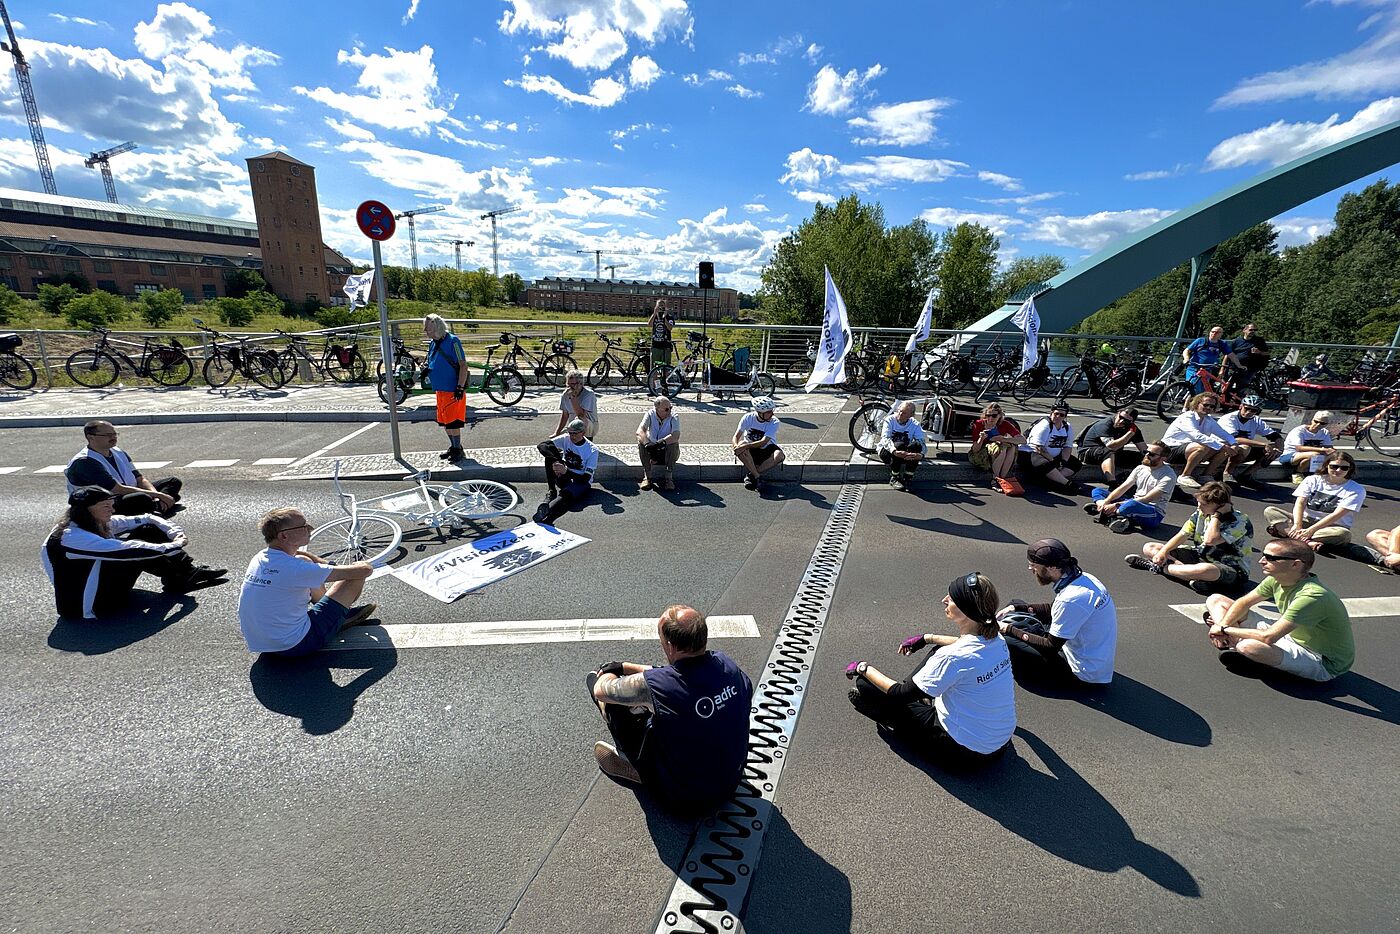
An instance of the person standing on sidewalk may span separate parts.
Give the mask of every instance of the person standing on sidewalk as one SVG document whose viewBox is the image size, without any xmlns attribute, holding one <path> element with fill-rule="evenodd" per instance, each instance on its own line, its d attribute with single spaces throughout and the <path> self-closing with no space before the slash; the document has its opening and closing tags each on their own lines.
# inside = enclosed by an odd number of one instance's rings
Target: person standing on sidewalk
<svg viewBox="0 0 1400 934">
<path fill-rule="evenodd" d="M 461 441 L 461 431 L 468 419 L 464 388 L 470 375 L 461 341 L 451 333 L 445 320 L 437 314 L 428 314 L 423 321 L 424 331 L 430 342 L 428 357 L 430 384 L 435 392 L 437 423 L 446 431 L 449 447 L 440 457 L 453 463 L 461 461 L 465 456 Z"/>
<path fill-rule="evenodd" d="M 653 312 L 647 322 L 651 339 L 651 369 L 661 365 L 670 366 L 673 343 L 672 336 L 675 320 L 669 313 L 666 299 L 657 299 Z"/>
</svg>

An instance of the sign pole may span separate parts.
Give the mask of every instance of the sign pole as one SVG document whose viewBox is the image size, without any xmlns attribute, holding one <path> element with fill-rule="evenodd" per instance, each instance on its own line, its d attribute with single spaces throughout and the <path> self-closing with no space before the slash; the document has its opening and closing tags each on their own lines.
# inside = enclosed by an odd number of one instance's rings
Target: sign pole
<svg viewBox="0 0 1400 934">
<path fill-rule="evenodd" d="M 387 309 L 386 294 L 380 240 L 372 240 L 372 247 L 380 328 L 381 358 L 384 362 L 386 397 L 389 405 L 391 442 L 395 461 L 411 471 L 416 469 L 403 459 L 396 398 L 398 375 L 392 364 L 394 359 Z"/>
</svg>

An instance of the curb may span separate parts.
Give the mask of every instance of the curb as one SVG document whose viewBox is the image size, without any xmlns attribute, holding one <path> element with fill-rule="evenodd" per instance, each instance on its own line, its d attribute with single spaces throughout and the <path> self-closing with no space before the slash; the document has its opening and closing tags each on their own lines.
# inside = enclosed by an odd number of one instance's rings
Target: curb
<svg viewBox="0 0 1400 934">
<path fill-rule="evenodd" d="M 336 422 L 351 423 L 390 422 L 388 411 L 344 411 L 322 410 L 297 412 L 208 412 L 113 415 L 104 416 L 106 420 L 125 425 L 203 424 L 221 422 Z M 18 416 L 0 417 L 0 428 L 80 427 L 95 416 L 54 416 Z M 403 423 L 432 422 L 436 418 L 432 411 L 416 409 L 399 413 L 399 421 Z M 516 417 L 493 413 L 480 415 L 481 418 Z"/>
</svg>

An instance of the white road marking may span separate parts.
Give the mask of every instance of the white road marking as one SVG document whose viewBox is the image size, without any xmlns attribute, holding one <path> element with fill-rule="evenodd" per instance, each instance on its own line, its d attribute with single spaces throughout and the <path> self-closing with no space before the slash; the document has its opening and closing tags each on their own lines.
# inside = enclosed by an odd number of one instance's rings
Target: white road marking
<svg viewBox="0 0 1400 934">
<path fill-rule="evenodd" d="M 1366 597 L 1364 598 L 1347 598 L 1342 601 L 1352 619 L 1400 616 L 1400 597 Z M 1201 618 L 1206 608 L 1206 603 L 1170 605 L 1170 609 L 1174 610 L 1195 622 L 1203 624 Z M 1272 604 L 1263 604 L 1250 612 L 1256 621 L 1276 620 L 1280 615 Z"/>
<path fill-rule="evenodd" d="M 38 469 L 34 472 L 38 474 L 58 473 L 66 470 L 67 464 L 61 465 L 53 465 Z"/>
<path fill-rule="evenodd" d="M 296 464 L 301 464 L 323 455 L 342 444 L 379 425 L 381 423 L 370 422 L 345 436 L 318 450 L 294 462 Z"/>
<path fill-rule="evenodd" d="M 356 627 L 346 631 L 327 645 L 326 650 L 394 649 L 557 642 L 653 640 L 657 638 L 656 618 L 652 617 L 637 618 L 610 618 L 429 624 L 393 623 L 383 626 Z M 741 638 L 757 637 L 760 633 L 752 615 L 707 616 L 710 637 Z"/>
<path fill-rule="evenodd" d="M 218 459 L 196 460 L 185 465 L 182 469 L 201 468 L 215 468 L 231 466 L 238 463 L 240 459 Z"/>
<path fill-rule="evenodd" d="M 272 458 L 262 458 L 255 461 L 253 466 L 279 466 L 288 465 L 294 462 L 295 458 L 287 457 L 274 457 Z"/>
<path fill-rule="evenodd" d="M 139 470 L 156 469 L 165 467 L 172 462 L 168 460 L 162 461 L 133 462 L 133 467 Z"/>
<path fill-rule="evenodd" d="M 0 474 L 13 474 L 26 468 L 23 467 L 5 467 L 0 469 Z"/>
</svg>

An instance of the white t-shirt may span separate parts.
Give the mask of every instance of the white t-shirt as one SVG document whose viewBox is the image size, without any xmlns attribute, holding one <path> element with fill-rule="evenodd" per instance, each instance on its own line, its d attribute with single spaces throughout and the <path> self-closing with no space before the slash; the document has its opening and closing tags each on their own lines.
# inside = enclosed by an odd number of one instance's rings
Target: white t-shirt
<svg viewBox="0 0 1400 934">
<path fill-rule="evenodd" d="M 903 444 L 917 443 L 920 447 L 926 447 L 926 439 L 922 428 L 917 419 L 912 416 L 904 423 L 900 423 L 896 415 L 892 413 L 885 420 L 881 439 L 878 446 L 880 450 L 894 450 L 896 445 Z"/>
<path fill-rule="evenodd" d="M 1143 502 L 1143 498 L 1159 488 L 1162 492 L 1161 496 L 1142 504 L 1153 507 L 1161 515 L 1165 516 L 1165 506 L 1170 500 L 1177 482 L 1177 473 L 1170 467 L 1164 463 L 1155 470 L 1143 463 L 1133 469 L 1128 478 L 1134 485 L 1132 498 L 1139 502 Z"/>
<path fill-rule="evenodd" d="M 1265 420 L 1257 416 L 1247 419 L 1241 417 L 1238 410 L 1234 410 L 1219 418 L 1218 423 L 1225 431 L 1237 438 L 1245 438 L 1253 440 L 1272 434 L 1274 431 Z"/>
<path fill-rule="evenodd" d="M 1285 438 L 1281 459 L 1286 459 L 1289 463 L 1297 452 L 1296 448 L 1300 445 L 1309 446 L 1321 446 L 1329 448 L 1333 448 L 1333 440 L 1328 430 L 1324 428 L 1316 432 L 1310 431 L 1306 425 L 1300 425 L 1291 430 Z M 1325 453 L 1315 453 L 1310 456 L 1307 470 L 1314 471 L 1320 467 L 1326 455 Z"/>
<path fill-rule="evenodd" d="M 1027 443 L 1020 446 L 1019 450 L 1026 452 L 1032 451 L 1034 446 L 1044 447 L 1052 457 L 1057 457 L 1063 449 L 1071 446 L 1072 426 L 1068 420 L 1063 421 L 1060 427 L 1055 427 L 1049 418 L 1043 418 L 1033 426 L 1027 438 Z"/>
<path fill-rule="evenodd" d="M 596 446 L 585 438 L 584 442 L 580 444 L 573 443 L 569 435 L 566 433 L 551 439 L 563 455 L 565 465 L 570 471 L 587 474 L 591 479 L 597 468 L 598 450 Z"/>
<path fill-rule="evenodd" d="M 1233 444 L 1235 439 L 1232 434 L 1227 431 L 1211 416 L 1188 411 L 1180 414 L 1170 424 L 1160 442 L 1172 449 L 1187 443 L 1199 443 L 1217 451 L 1226 444 Z"/>
<path fill-rule="evenodd" d="M 281 651 L 294 647 L 304 638 L 310 627 L 308 608 L 311 590 L 322 587 L 333 570 L 333 566 L 302 559 L 270 547 L 255 555 L 248 565 L 238 602 L 238 613 L 241 630 L 251 652 Z"/>
<path fill-rule="evenodd" d="M 1072 671 L 1080 680 L 1092 683 L 1110 683 L 1112 679 L 1117 635 L 1116 608 L 1111 597 L 1098 579 L 1087 573 L 1082 573 L 1058 590 L 1052 604 L 1050 634 L 1066 640 L 1062 650 Z"/>
<path fill-rule="evenodd" d="M 755 441 L 762 437 L 766 436 L 769 444 L 776 444 L 776 438 L 780 420 L 775 416 L 765 421 L 761 421 L 754 412 L 749 412 L 744 415 L 739 425 L 740 440 L 745 443 Z M 768 445 L 759 445 L 763 447 Z"/>
<path fill-rule="evenodd" d="M 1012 737 L 1016 724 L 1014 684 L 1008 647 L 1000 635 L 989 640 L 970 634 L 960 636 L 953 644 L 937 649 L 913 676 L 914 683 L 933 699 L 940 725 L 960 745 L 979 753 L 991 753 L 1002 747 Z"/>
<path fill-rule="evenodd" d="M 1305 478 L 1296 489 L 1293 497 L 1305 499 L 1305 516 L 1312 521 L 1319 520 L 1341 507 L 1348 510 L 1333 525 L 1350 529 L 1367 495 L 1364 486 L 1350 479 L 1339 485 L 1330 485 L 1325 477 L 1314 474 Z"/>
</svg>

